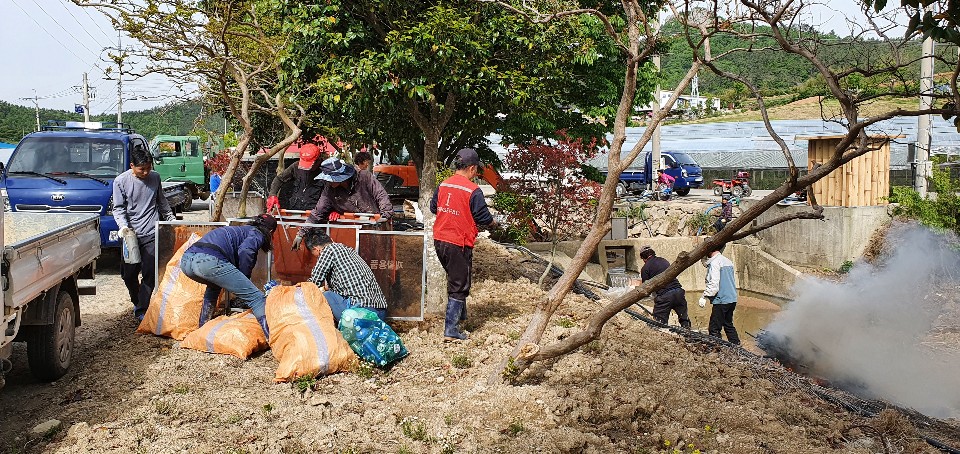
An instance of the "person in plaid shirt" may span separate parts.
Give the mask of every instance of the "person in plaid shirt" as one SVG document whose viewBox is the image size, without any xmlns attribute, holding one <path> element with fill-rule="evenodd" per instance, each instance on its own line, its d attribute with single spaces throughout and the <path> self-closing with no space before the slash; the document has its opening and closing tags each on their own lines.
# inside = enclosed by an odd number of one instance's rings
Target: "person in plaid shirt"
<svg viewBox="0 0 960 454">
<path fill-rule="evenodd" d="M 317 259 L 309 280 L 319 286 L 327 285 L 324 295 L 332 311 L 335 323 L 339 323 L 342 312 L 350 307 L 361 307 L 374 311 L 381 320 L 386 320 L 387 303 L 371 269 L 356 251 L 341 244 L 333 242 L 329 236 L 323 233 L 312 231 L 306 235 L 306 246 Z"/>
</svg>

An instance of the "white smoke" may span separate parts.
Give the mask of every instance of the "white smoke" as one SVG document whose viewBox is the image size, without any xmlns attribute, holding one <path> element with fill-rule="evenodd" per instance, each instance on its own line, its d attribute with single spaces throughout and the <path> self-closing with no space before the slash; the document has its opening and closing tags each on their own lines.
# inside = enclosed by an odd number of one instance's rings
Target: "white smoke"
<svg viewBox="0 0 960 454">
<path fill-rule="evenodd" d="M 939 317 L 946 311 L 960 311 L 960 256 L 956 249 L 956 238 L 934 233 L 925 228 L 910 225 L 890 229 L 886 243 L 892 245 L 891 255 L 878 266 L 858 262 L 842 282 L 811 279 L 798 284 L 796 300 L 790 303 L 766 329 L 799 363 L 809 367 L 809 372 L 867 398 L 879 398 L 936 417 L 960 417 L 960 355 L 930 349 L 930 334 Z M 952 352 L 958 352 L 960 345 L 953 345 Z"/>
</svg>

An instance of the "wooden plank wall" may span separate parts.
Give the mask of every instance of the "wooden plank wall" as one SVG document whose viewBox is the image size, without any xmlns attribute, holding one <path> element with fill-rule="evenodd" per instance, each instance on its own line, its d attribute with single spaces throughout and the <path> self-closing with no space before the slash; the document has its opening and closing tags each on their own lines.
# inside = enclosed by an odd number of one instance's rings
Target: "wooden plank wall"
<svg viewBox="0 0 960 454">
<path fill-rule="evenodd" d="M 834 171 L 811 187 L 818 202 L 824 206 L 867 206 L 888 204 L 884 198 L 888 196 L 890 155 L 889 150 L 889 139 L 873 139 L 873 146 L 879 146 L 878 150 L 870 152 L 851 161 Z M 808 140 L 808 170 L 812 169 L 815 163 L 822 163 L 827 161 L 840 141 L 837 137 Z"/>
</svg>

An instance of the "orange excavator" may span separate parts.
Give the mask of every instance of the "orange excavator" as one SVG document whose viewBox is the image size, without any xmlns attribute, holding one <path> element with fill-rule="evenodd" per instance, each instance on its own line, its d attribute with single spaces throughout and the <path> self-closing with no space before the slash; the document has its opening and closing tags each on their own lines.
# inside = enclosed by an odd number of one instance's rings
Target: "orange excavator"
<svg viewBox="0 0 960 454">
<path fill-rule="evenodd" d="M 419 177 L 416 166 L 411 161 L 404 165 L 379 164 L 375 166 L 373 170 L 378 180 L 384 187 L 392 201 L 405 199 L 416 200 L 419 196 Z M 478 176 L 498 191 L 503 189 L 505 181 L 499 173 L 493 166 L 488 164 L 481 169 Z"/>
</svg>

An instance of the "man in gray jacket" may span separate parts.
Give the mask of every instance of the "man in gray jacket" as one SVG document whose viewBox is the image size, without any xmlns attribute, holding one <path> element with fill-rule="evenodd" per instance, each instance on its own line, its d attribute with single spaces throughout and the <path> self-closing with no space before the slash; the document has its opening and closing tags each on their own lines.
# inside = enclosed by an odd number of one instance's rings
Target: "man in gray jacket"
<svg viewBox="0 0 960 454">
<path fill-rule="evenodd" d="M 736 289 L 734 267 L 731 260 L 721 254 L 726 244 L 720 244 L 711 248 L 703 263 L 707 268 L 707 275 L 705 279 L 705 289 L 698 303 L 702 309 L 709 300 L 712 306 L 712 310 L 708 328 L 709 335 L 721 338 L 721 327 L 725 333 L 729 342 L 738 345 L 740 344 L 738 333 L 733 323 L 733 319 L 738 297 Z"/>
<path fill-rule="evenodd" d="M 144 147 L 135 147 L 130 154 L 130 169 L 122 173 L 114 180 L 113 193 L 113 215 L 120 230 L 121 238 L 128 228 L 136 232 L 141 260 L 138 264 L 121 263 L 121 276 L 127 288 L 134 307 L 134 314 L 138 320 L 142 320 L 148 307 L 151 295 L 155 286 L 155 251 L 156 223 L 160 220 L 170 221 L 176 218 L 163 193 L 160 175 L 154 171 L 152 158 Z"/>
</svg>

